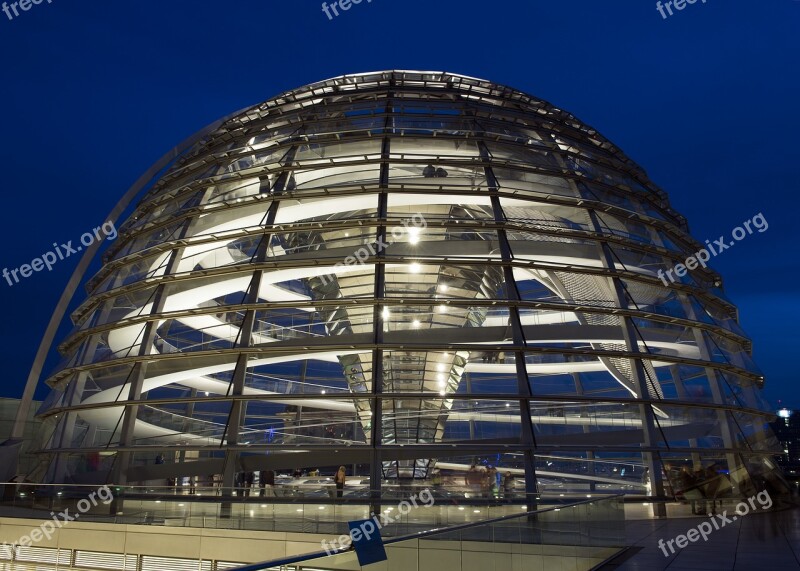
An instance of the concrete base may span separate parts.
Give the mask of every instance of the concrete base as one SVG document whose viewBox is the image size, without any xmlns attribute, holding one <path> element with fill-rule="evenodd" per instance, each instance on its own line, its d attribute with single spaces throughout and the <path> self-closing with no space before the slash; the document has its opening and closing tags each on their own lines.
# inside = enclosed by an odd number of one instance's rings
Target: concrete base
<svg viewBox="0 0 800 571">
<path fill-rule="evenodd" d="M 0 540 L 6 545 L 0 546 L 0 565 L 11 561 L 34 566 L 38 569 L 68 569 L 78 566 L 82 569 L 105 568 L 112 562 L 113 568 L 121 570 L 158 571 L 200 563 L 202 569 L 223 569 L 234 563 L 244 564 L 321 551 L 321 541 L 332 537 L 313 534 L 192 528 L 98 523 L 72 521 L 53 531 L 49 538 L 41 536 L 43 521 L 31 519 L 0 518 Z M 435 540 L 411 540 L 387 546 L 389 561 L 369 567 L 377 571 L 409 571 L 437 569 L 476 571 L 499 569 L 506 571 L 580 571 L 590 569 L 613 555 L 618 549 L 602 547 L 585 547 Z M 350 552 L 310 563 L 311 567 L 342 570 L 360 570 L 354 553 Z M 26 542 L 23 538 L 39 539 L 29 547 L 22 547 Z"/>
</svg>

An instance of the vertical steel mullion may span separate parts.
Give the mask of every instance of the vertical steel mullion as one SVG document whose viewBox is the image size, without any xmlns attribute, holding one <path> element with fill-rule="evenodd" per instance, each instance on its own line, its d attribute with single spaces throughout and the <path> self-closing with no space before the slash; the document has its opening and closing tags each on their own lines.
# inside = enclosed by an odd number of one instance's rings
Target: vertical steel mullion
<svg viewBox="0 0 800 571">
<path fill-rule="evenodd" d="M 136 420 L 140 405 L 125 405 L 120 433 L 119 446 L 128 447 L 132 445 Z M 143 361 L 137 361 L 132 370 L 128 401 L 136 401 L 140 400 L 146 375 L 147 363 Z M 155 340 L 158 323 L 158 319 L 145 322 L 139 349 L 138 356 L 142 357 L 150 354 L 150 350 Z M 114 480 L 120 484 L 125 484 L 127 480 L 127 470 L 129 466 L 132 453 L 128 451 L 119 453 L 115 466 Z M 167 292 L 168 284 L 162 282 L 156 288 L 152 303 L 151 316 L 157 316 L 162 313 L 168 296 Z M 173 250 L 165 270 L 165 275 L 172 275 L 176 273 L 183 256 L 184 248 L 180 247 Z M 186 237 L 192 221 L 187 219 L 176 239 L 181 240 Z"/>
<path fill-rule="evenodd" d="M 585 391 L 579 373 L 573 372 L 571 375 L 575 384 L 576 395 L 581 396 L 585 396 Z M 593 450 L 587 450 L 587 458 L 590 462 L 588 464 L 588 473 L 593 476 L 596 476 L 595 453 Z M 596 489 L 596 481 L 590 481 L 590 491 L 594 492 Z M 590 434 L 591 430 L 587 425 L 582 426 L 584 434 Z M 591 403 L 586 403 L 582 406 L 590 405 L 591 407 Z"/>
<path fill-rule="evenodd" d="M 287 190 L 294 190 L 292 189 L 287 189 L 291 174 L 291 168 L 295 160 L 298 148 L 298 145 L 294 145 L 289 148 L 284 157 L 283 166 L 288 168 L 279 174 L 273 186 L 272 193 L 277 195 Z M 260 190 L 262 193 L 265 188 L 262 180 Z"/>
<path fill-rule="evenodd" d="M 679 400 L 687 400 L 688 398 L 684 384 L 679 372 L 679 368 L 677 364 L 670 364 L 669 369 L 676 391 Z M 692 453 L 693 468 L 696 470 L 702 466 L 702 462 L 699 453 Z M 688 440 L 690 448 L 695 449 L 699 449 L 698 443 L 696 438 L 689 438 Z"/>
<path fill-rule="evenodd" d="M 726 449 L 735 449 L 737 440 L 733 432 L 730 420 L 735 421 L 734 412 L 723 409 L 716 409 L 716 414 L 720 424 L 720 428 L 723 445 Z M 716 370 L 711 367 L 704 367 L 715 404 L 722 405 L 726 404 L 723 394 L 722 381 Z M 708 363 L 713 363 L 706 336 L 696 327 L 692 327 L 692 333 L 699 350 L 701 359 Z M 694 308 L 688 299 L 688 294 L 680 292 L 678 296 L 689 319 L 696 322 L 700 321 Z M 727 453 L 726 457 L 730 473 L 736 470 L 736 455 L 732 453 Z M 747 443 L 746 436 L 742 433 L 743 440 Z M 677 384 L 680 380 L 674 380 Z"/>
<path fill-rule="evenodd" d="M 493 213 L 494 221 L 498 226 L 497 232 L 501 255 L 506 293 L 509 301 L 509 321 L 512 331 L 513 344 L 517 347 L 525 347 L 526 344 L 519 311 L 520 293 L 513 274 L 513 255 L 505 229 L 506 219 L 499 196 L 500 185 L 491 168 L 491 157 L 485 142 L 479 141 L 478 145 L 484 165 Z M 535 450 L 536 444 L 530 407 L 532 392 L 528 375 L 524 350 L 519 349 L 514 352 L 521 426 L 521 439 L 525 468 L 525 490 L 528 509 L 535 510 L 538 503 L 537 494 L 537 480 L 535 468 Z"/>
<path fill-rule="evenodd" d="M 639 408 L 641 417 L 644 446 L 650 449 L 655 448 L 658 442 L 656 422 L 652 404 L 648 403 L 640 403 Z M 653 494 L 657 496 L 664 496 L 664 489 L 660 457 L 657 452 L 643 452 L 643 458 L 649 471 Z M 647 374 L 640 358 L 630 358 L 633 379 L 641 400 L 649 397 L 649 391 L 647 385 Z M 632 353 L 641 353 L 635 328 L 631 316 L 624 315 L 620 316 L 623 338 L 628 351 Z M 601 254 L 601 260 L 605 269 L 613 271 L 616 267 L 613 254 L 607 242 L 601 239 L 597 244 Z M 627 305 L 625 290 L 620 278 L 616 276 L 610 277 L 616 299 L 617 307 L 625 309 Z M 590 220 L 594 231 L 598 236 L 602 236 L 602 229 L 597 215 L 594 210 L 588 210 Z M 661 503 L 653 504 L 654 514 L 660 517 L 666 515 L 665 505 Z"/>
<path fill-rule="evenodd" d="M 378 225 L 376 235 L 377 242 L 380 247 L 376 248 L 376 256 L 374 270 L 374 292 L 375 304 L 373 310 L 373 341 L 374 345 L 372 361 L 372 394 L 370 428 L 371 461 L 370 468 L 371 510 L 377 514 L 381 512 L 381 502 L 382 462 L 381 451 L 383 424 L 383 402 L 382 397 L 384 376 L 383 333 L 384 325 L 383 312 L 385 300 L 385 252 L 383 246 L 386 242 L 387 232 L 390 144 L 389 128 L 392 121 L 392 90 L 387 95 L 386 112 L 387 116 L 384 127 L 384 136 L 382 141 L 378 204 Z"/>
<path fill-rule="evenodd" d="M 71 447 L 71 442 L 75 424 L 78 416 L 76 412 L 66 412 L 61 422 L 56 425 L 56 429 L 52 438 L 55 446 L 56 450 L 67 447 Z M 73 382 L 68 385 L 66 393 L 64 397 L 64 403 L 71 407 L 80 402 L 88 373 L 83 372 L 79 372 Z M 53 481 L 57 482 L 64 481 L 67 461 L 63 458 L 61 453 L 56 452 L 48 469 L 53 475 Z"/>
<path fill-rule="evenodd" d="M 231 381 L 231 396 L 243 396 L 249 357 L 247 350 L 251 344 L 253 328 L 257 309 L 251 309 L 246 310 L 240 329 L 238 347 L 243 351 L 239 354 Z M 234 446 L 238 444 L 240 428 L 247 403 L 240 399 L 235 399 L 232 404 L 221 445 Z M 265 262 L 272 235 L 271 227 L 274 225 L 279 204 L 279 200 L 274 200 L 269 207 L 264 224 L 265 232 L 259 244 L 258 250 L 255 255 L 254 263 L 259 264 Z M 233 486 L 236 470 L 238 466 L 239 452 L 227 449 L 224 463 L 223 482 L 223 488 L 228 489 Z M 246 305 L 251 306 L 257 303 L 264 270 L 255 270 L 244 301 Z"/>
</svg>

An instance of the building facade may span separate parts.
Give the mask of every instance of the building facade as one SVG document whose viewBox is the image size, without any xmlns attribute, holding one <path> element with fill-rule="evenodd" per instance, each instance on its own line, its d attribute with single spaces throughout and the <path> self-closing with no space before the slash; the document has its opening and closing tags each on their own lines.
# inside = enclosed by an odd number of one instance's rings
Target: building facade
<svg viewBox="0 0 800 571">
<path fill-rule="evenodd" d="M 780 453 L 776 458 L 778 463 L 787 477 L 796 481 L 800 481 L 800 411 L 783 408 L 777 411 L 777 419 L 771 425 L 773 431 L 780 444 Z"/>
<path fill-rule="evenodd" d="M 520 498 L 566 482 L 651 493 L 669 492 L 675 467 L 712 468 L 731 479 L 731 493 L 745 493 L 775 450 L 762 397 L 763 376 L 751 360 L 751 342 L 738 325 L 736 309 L 723 294 L 718 273 L 700 266 L 671 284 L 659 277 L 701 248 L 662 191 L 614 145 L 566 111 L 508 87 L 449 73 L 389 71 L 340 77 L 287 92 L 234 116 L 187 148 L 144 191 L 103 258 L 102 269 L 87 281 L 88 296 L 71 316 L 76 328 L 60 346 L 65 361 L 47 380 L 53 391 L 39 415 L 58 419 L 47 449 L 50 481 L 76 481 L 87 474 L 120 484 L 150 480 L 167 463 L 184 476 L 216 475 L 229 487 L 239 472 L 345 469 L 364 478 L 375 495 L 399 482 L 422 482 L 437 477 L 456 494 L 470 495 L 463 476 L 474 463 L 518 479 Z"/>
</svg>

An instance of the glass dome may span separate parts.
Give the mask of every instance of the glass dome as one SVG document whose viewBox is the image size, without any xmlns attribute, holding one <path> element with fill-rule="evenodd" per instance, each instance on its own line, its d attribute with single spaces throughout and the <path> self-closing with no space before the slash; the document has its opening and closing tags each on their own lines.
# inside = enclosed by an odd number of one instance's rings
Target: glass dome
<svg viewBox="0 0 800 571">
<path fill-rule="evenodd" d="M 472 465 L 491 465 L 518 478 L 517 498 L 558 491 L 600 489 L 659 494 L 677 490 L 680 468 L 712 469 L 730 479 L 730 493 L 747 493 L 755 475 L 770 470 L 773 442 L 765 424 L 771 417 L 760 397 L 763 376 L 751 360 L 751 343 L 738 325 L 736 308 L 721 294 L 719 274 L 701 266 L 668 285 L 659 277 L 702 247 L 645 172 L 592 128 L 546 102 L 501 85 L 450 73 L 388 71 L 339 77 L 284 93 L 234 116 L 181 154 L 143 194 L 87 286 L 88 296 L 72 315 L 76 328 L 60 346 L 66 361 L 47 381 L 54 391 L 39 415 L 58 419 L 49 447 L 48 481 L 71 482 L 93 477 L 120 484 L 153 480 L 154 459 L 166 457 L 177 475 L 202 477 L 212 474 L 229 487 L 241 471 L 332 471 L 342 464 L 377 494 L 400 483 L 438 479 L 455 496 L 473 493 L 466 473 Z"/>
</svg>

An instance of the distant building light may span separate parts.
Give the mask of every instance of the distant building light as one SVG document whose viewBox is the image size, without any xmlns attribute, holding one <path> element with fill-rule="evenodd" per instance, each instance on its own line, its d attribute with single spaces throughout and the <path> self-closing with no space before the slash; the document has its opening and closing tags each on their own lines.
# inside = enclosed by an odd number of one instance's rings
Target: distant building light
<svg viewBox="0 0 800 571">
<path fill-rule="evenodd" d="M 777 413 L 779 417 L 784 418 L 790 418 L 791 416 L 791 412 L 789 409 L 783 408 L 785 409 L 780 409 Z"/>
</svg>

